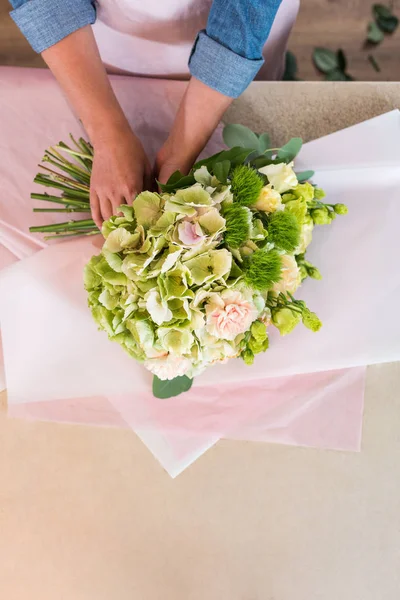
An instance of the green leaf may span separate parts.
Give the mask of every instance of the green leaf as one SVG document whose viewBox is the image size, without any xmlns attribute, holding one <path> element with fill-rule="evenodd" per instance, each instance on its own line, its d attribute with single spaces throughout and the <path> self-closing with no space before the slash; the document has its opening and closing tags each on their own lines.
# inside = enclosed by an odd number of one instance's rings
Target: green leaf
<svg viewBox="0 0 400 600">
<path fill-rule="evenodd" d="M 344 72 L 346 70 L 347 66 L 347 59 L 345 54 L 343 50 L 341 49 L 340 48 L 337 52 L 338 66 L 340 70 Z"/>
<path fill-rule="evenodd" d="M 287 51 L 285 57 L 285 69 L 283 77 L 283 81 L 293 81 L 297 80 L 297 60 L 295 56 L 291 51 Z"/>
<path fill-rule="evenodd" d="M 280 159 L 274 159 L 274 160 L 267 156 L 261 156 L 251 161 L 251 164 L 254 168 L 259 169 L 265 166 L 272 164 L 279 164 L 283 161 Z"/>
<path fill-rule="evenodd" d="M 391 8 L 385 5 L 377 3 L 379 4 L 374 4 L 372 9 L 373 15 L 377 24 L 381 30 L 387 33 L 393 33 L 397 28 L 399 23 L 399 19 L 393 14 Z"/>
<path fill-rule="evenodd" d="M 323 73 L 328 73 L 333 70 L 339 68 L 338 56 L 332 51 L 328 49 L 324 48 L 315 48 L 313 55 L 313 60 L 316 67 Z"/>
<path fill-rule="evenodd" d="M 346 81 L 348 80 L 346 74 L 338 69 L 331 71 L 325 75 L 325 80 L 328 81 Z"/>
<path fill-rule="evenodd" d="M 226 151 L 221 151 L 207 158 L 201 160 L 194 164 L 192 170 L 195 171 L 201 167 L 204 166 L 209 170 L 211 169 L 213 163 L 217 161 L 215 160 L 220 157 Z M 223 158 L 220 159 L 223 160 Z"/>
<path fill-rule="evenodd" d="M 392 15 L 393 17 L 392 12 L 390 8 L 385 5 L 378 3 L 374 4 L 372 8 L 373 14 L 375 18 L 390 18 Z"/>
<path fill-rule="evenodd" d="M 170 176 L 167 182 L 167 184 L 171 185 L 177 183 L 184 175 L 178 170 L 177 170 Z"/>
<path fill-rule="evenodd" d="M 248 148 L 235 147 L 227 151 L 222 152 L 220 158 L 222 160 L 228 160 L 231 162 L 231 166 L 234 167 L 240 164 L 244 164 L 248 158 L 253 152 L 253 150 Z"/>
<path fill-rule="evenodd" d="M 380 17 L 377 19 L 377 23 L 381 29 L 385 32 L 390 34 L 394 32 L 397 28 L 399 23 L 399 19 L 394 15 L 393 15 L 388 18 Z"/>
<path fill-rule="evenodd" d="M 368 24 L 367 37 L 367 41 L 373 44 L 378 44 L 383 41 L 384 37 L 384 34 L 376 22 L 371 22 Z"/>
<path fill-rule="evenodd" d="M 277 157 L 286 161 L 287 162 L 291 162 L 297 155 L 300 151 L 302 147 L 302 138 L 293 138 L 279 150 L 277 154 Z"/>
<path fill-rule="evenodd" d="M 253 153 L 253 149 L 249 148 L 245 148 L 237 146 L 228 150 L 222 151 L 206 159 L 200 161 L 195 164 L 192 170 L 193 172 L 202 166 L 206 166 L 207 170 L 212 170 L 213 165 L 217 162 L 221 162 L 225 160 L 229 160 L 231 162 L 231 166 L 234 167 L 245 162 L 248 157 Z"/>
<path fill-rule="evenodd" d="M 315 173 L 316 172 L 312 170 L 309 170 L 298 173 L 296 173 L 297 178 L 300 184 L 312 178 Z"/>
<path fill-rule="evenodd" d="M 192 173 L 186 176 L 181 175 L 180 179 L 174 179 L 174 182 L 172 183 L 167 182 L 166 184 L 162 184 L 159 182 L 157 182 L 162 192 L 170 193 L 183 188 L 188 187 L 197 183 Z"/>
<path fill-rule="evenodd" d="M 191 388 L 193 383 L 193 379 L 191 379 L 186 376 L 180 376 L 175 378 L 171 380 L 162 380 L 155 376 L 154 375 L 153 382 L 153 395 L 157 398 L 161 399 L 165 399 L 177 396 L 182 393 L 186 392 Z"/>
<path fill-rule="evenodd" d="M 246 127 L 242 125 L 238 124 L 229 124 L 225 126 L 223 133 L 223 138 L 226 145 L 230 148 L 238 147 L 247 148 L 260 152 L 260 147 L 259 140 L 256 134 Z"/>
<path fill-rule="evenodd" d="M 263 153 L 270 148 L 271 148 L 271 142 L 269 134 L 265 133 L 262 133 L 259 138 L 260 152 Z"/>
<path fill-rule="evenodd" d="M 219 161 L 214 164 L 213 166 L 213 170 L 214 174 L 220 182 L 220 183 L 225 184 L 227 183 L 227 179 L 230 171 L 231 166 L 231 162 L 228 160 L 222 160 L 224 161 Z"/>
</svg>

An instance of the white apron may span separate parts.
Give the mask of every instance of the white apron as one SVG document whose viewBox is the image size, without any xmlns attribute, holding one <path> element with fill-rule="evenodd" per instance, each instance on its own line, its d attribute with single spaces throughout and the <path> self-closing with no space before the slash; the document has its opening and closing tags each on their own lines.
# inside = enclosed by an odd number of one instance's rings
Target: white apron
<svg viewBox="0 0 400 600">
<path fill-rule="evenodd" d="M 212 0 L 97 0 L 97 20 L 93 27 L 102 59 L 109 72 L 123 72 L 140 76 L 185 79 L 189 79 L 188 61 L 194 41 L 199 30 L 205 29 Z M 284 55 L 289 35 L 297 16 L 300 0 L 283 0 L 278 12 L 263 52 L 265 62 L 256 79 L 269 80 L 279 79 L 283 74 Z"/>
</svg>

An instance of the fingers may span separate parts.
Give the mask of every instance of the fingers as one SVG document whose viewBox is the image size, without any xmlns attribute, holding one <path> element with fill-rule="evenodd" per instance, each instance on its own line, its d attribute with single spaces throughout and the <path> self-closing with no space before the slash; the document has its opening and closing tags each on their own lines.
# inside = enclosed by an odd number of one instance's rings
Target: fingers
<svg viewBox="0 0 400 600">
<path fill-rule="evenodd" d="M 100 198 L 100 206 L 102 218 L 103 222 L 104 221 L 108 220 L 114 213 L 112 201 L 106 196 L 104 196 Z"/>
<path fill-rule="evenodd" d="M 120 206 L 124 204 L 131 205 L 136 197 L 143 189 L 150 190 L 154 189 L 154 179 L 149 164 L 148 168 L 145 168 L 139 182 L 128 185 L 127 184 L 120 186 L 119 191 L 108 192 L 100 188 L 92 189 L 90 195 L 90 202 L 92 217 L 98 227 L 101 231 L 103 221 L 107 220 L 114 215 L 121 215 Z"/>
<path fill-rule="evenodd" d="M 100 209 L 100 202 L 98 197 L 96 191 L 91 189 L 90 192 L 90 205 L 92 217 L 100 231 L 101 229 L 103 220 L 102 217 Z"/>
</svg>

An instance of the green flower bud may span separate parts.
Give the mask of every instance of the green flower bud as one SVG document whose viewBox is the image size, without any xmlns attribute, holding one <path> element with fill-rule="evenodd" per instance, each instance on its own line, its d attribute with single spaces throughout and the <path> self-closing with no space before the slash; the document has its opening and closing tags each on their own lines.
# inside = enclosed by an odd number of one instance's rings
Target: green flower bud
<svg viewBox="0 0 400 600">
<path fill-rule="evenodd" d="M 322 327 L 322 323 L 316 314 L 308 309 L 303 310 L 302 318 L 303 324 L 313 332 L 317 332 Z"/>
<path fill-rule="evenodd" d="M 258 341 L 264 341 L 267 337 L 267 329 L 265 324 L 260 321 L 255 321 L 251 326 L 250 331 L 253 338 Z"/>
<path fill-rule="evenodd" d="M 307 269 L 306 268 L 304 264 L 300 264 L 299 267 L 301 279 L 302 281 L 307 278 L 309 274 Z"/>
<path fill-rule="evenodd" d="M 269 340 L 267 336 L 266 339 L 262 340 L 256 340 L 255 338 L 251 338 L 249 342 L 248 343 L 248 348 L 254 355 L 259 353 L 264 352 L 268 349 L 269 345 Z"/>
<path fill-rule="evenodd" d="M 317 200 L 321 200 L 326 197 L 326 193 L 322 189 L 318 188 L 315 188 L 314 191 L 314 198 Z"/>
<path fill-rule="evenodd" d="M 336 214 L 342 215 L 346 215 L 348 213 L 348 209 L 346 205 L 342 204 L 335 204 L 334 206 L 334 210 Z"/>
<path fill-rule="evenodd" d="M 316 225 L 322 225 L 329 224 L 331 220 L 328 211 L 328 209 L 324 207 L 325 208 L 319 208 L 312 210 L 311 215 L 313 220 Z"/>
<path fill-rule="evenodd" d="M 247 365 L 252 365 L 254 361 L 254 356 L 253 352 L 249 349 L 246 349 L 241 355 L 242 358 L 246 364 Z"/>
<path fill-rule="evenodd" d="M 317 268 L 313 266 L 310 266 L 306 268 L 307 272 L 307 273 L 310 277 L 315 279 L 318 280 L 322 279 L 322 276 L 320 272 Z"/>
<path fill-rule="evenodd" d="M 297 312 L 293 312 L 290 308 L 283 308 L 281 309 L 272 309 L 272 321 L 279 331 L 282 336 L 286 335 L 292 332 L 297 325 L 301 319 L 301 314 Z"/>
<path fill-rule="evenodd" d="M 313 220 L 310 214 L 306 214 L 305 218 L 304 219 L 303 225 L 311 225 L 313 224 Z"/>
</svg>

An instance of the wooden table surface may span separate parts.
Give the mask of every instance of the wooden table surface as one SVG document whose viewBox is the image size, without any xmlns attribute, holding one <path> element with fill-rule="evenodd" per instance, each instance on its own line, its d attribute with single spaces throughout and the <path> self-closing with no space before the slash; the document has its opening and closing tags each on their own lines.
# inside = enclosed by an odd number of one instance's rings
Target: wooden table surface
<svg viewBox="0 0 400 600">
<path fill-rule="evenodd" d="M 367 25 L 371 18 L 371 7 L 375 0 L 302 0 L 299 16 L 290 40 L 289 47 L 296 55 L 300 66 L 299 77 L 305 80 L 315 80 L 320 78 L 312 64 L 311 59 L 313 48 L 317 46 L 324 46 L 334 49 L 343 48 L 349 58 L 349 71 L 358 81 L 400 81 L 400 28 L 394 35 L 385 37 L 385 41 L 375 49 L 364 49 L 364 43 Z M 0 0 L 0 65 L 44 67 L 42 59 L 33 53 L 30 47 L 8 15 L 10 8 L 8 0 Z M 381 72 L 377 73 L 372 67 L 367 57 L 371 52 L 381 65 Z M 400 0 L 394 0 L 394 10 L 400 15 Z"/>
</svg>

